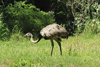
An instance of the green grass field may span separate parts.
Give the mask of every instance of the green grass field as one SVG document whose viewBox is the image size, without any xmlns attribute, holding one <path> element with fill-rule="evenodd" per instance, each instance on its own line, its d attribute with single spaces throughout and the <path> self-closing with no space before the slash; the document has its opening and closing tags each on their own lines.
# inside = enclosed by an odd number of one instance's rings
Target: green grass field
<svg viewBox="0 0 100 67">
<path fill-rule="evenodd" d="M 51 51 L 51 44 L 49 40 L 46 40 L 42 39 L 39 43 L 35 44 L 33 44 L 30 40 L 20 36 L 20 39 L 15 37 L 14 39 L 14 37 L 9 41 L 0 41 L 0 67 L 99 67 L 100 65 L 100 34 L 95 35 L 87 34 L 89 35 L 84 35 L 69 37 L 68 40 L 62 39 L 62 51 L 63 55 L 61 57 L 59 47 L 57 43 L 55 42 L 53 54 L 52 56 L 50 55 Z"/>
</svg>

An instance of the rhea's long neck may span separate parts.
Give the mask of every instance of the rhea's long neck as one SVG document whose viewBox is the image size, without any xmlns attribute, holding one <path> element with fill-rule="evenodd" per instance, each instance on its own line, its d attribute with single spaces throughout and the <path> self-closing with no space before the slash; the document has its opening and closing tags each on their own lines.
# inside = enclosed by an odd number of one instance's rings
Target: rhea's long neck
<svg viewBox="0 0 100 67">
<path fill-rule="evenodd" d="M 31 36 L 31 42 L 36 43 L 40 41 L 41 37 L 40 35 L 37 39 L 38 40 L 33 40 L 33 36 Z"/>
</svg>

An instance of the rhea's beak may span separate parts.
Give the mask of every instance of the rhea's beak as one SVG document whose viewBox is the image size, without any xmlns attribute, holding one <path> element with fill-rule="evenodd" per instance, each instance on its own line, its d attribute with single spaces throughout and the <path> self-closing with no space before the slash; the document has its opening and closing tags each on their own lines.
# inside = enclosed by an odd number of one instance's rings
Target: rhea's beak
<svg viewBox="0 0 100 67">
<path fill-rule="evenodd" d="M 25 37 L 27 35 L 22 35 Z"/>
</svg>

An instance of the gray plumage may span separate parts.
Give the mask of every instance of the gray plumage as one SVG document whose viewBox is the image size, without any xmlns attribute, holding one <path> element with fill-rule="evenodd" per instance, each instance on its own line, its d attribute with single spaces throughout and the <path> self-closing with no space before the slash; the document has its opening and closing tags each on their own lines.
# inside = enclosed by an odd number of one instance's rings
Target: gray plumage
<svg viewBox="0 0 100 67">
<path fill-rule="evenodd" d="M 40 32 L 40 34 L 37 40 L 34 41 L 33 39 L 33 35 L 30 33 L 25 34 L 24 36 L 31 36 L 31 41 L 34 43 L 36 43 L 40 41 L 42 37 L 43 38 L 47 40 L 48 39 L 50 39 L 52 47 L 51 52 L 51 56 L 53 51 L 54 45 L 53 39 L 54 40 L 58 43 L 58 44 L 60 48 L 60 52 L 62 56 L 61 42 L 61 39 L 59 38 L 68 38 L 68 33 L 66 29 L 59 25 L 55 23 L 53 24 L 51 24 L 43 28 Z"/>
<path fill-rule="evenodd" d="M 60 38 L 68 36 L 67 30 L 61 26 L 57 24 L 53 23 L 55 24 L 51 24 L 43 28 L 40 32 L 40 33 L 44 38 L 51 39 Z"/>
</svg>

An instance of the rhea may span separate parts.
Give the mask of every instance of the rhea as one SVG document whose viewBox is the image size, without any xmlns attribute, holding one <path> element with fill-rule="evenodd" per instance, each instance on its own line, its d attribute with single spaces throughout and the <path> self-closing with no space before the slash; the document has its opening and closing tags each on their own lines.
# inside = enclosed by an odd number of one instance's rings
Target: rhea
<svg viewBox="0 0 100 67">
<path fill-rule="evenodd" d="M 48 38 L 51 42 L 52 49 L 51 50 L 51 56 L 52 56 L 54 45 L 53 39 L 54 40 L 58 43 L 58 44 L 60 48 L 60 54 L 62 55 L 61 41 L 61 38 L 68 38 L 68 34 L 67 30 L 58 24 L 54 23 L 49 25 L 48 25 L 41 30 L 39 36 L 38 36 L 37 40 L 33 40 L 33 35 L 29 32 L 24 35 L 25 36 L 30 36 L 31 38 L 31 42 L 36 43 L 37 43 L 42 39 L 40 38 L 45 38 L 43 39 L 48 40 Z"/>
</svg>

